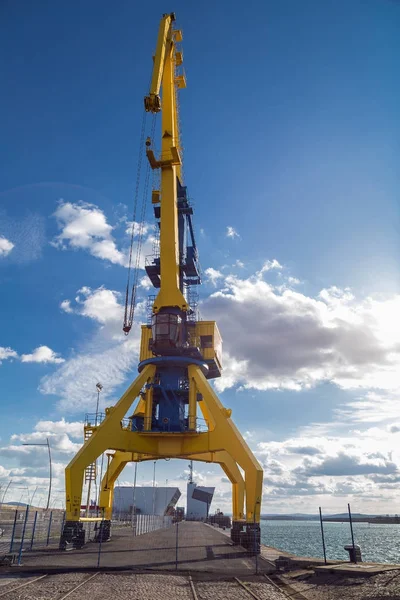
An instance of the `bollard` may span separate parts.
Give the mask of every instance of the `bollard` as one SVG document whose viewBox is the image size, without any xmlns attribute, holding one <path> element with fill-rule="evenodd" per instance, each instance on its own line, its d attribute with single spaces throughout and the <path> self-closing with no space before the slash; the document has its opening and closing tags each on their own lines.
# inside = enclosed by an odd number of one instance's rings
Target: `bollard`
<svg viewBox="0 0 400 600">
<path fill-rule="evenodd" d="M 175 565 L 177 571 L 178 569 L 178 529 L 179 523 L 177 520 L 176 525 L 176 558 Z"/>
<path fill-rule="evenodd" d="M 36 526 L 37 521 L 38 511 L 36 511 L 35 514 L 33 526 L 32 531 L 31 541 L 30 546 L 30 550 L 32 550 L 34 541 L 34 538 Z"/>
<path fill-rule="evenodd" d="M 50 512 L 50 513 L 48 529 L 47 536 L 46 546 L 50 545 L 49 544 L 50 535 L 51 531 L 52 519 L 53 511 Z"/>
<path fill-rule="evenodd" d="M 29 505 L 27 505 L 26 510 L 25 516 L 22 533 L 21 540 L 20 548 L 18 557 L 18 561 L 17 563 L 19 567 L 21 564 L 21 560 L 22 556 L 23 546 L 25 535 L 26 527 L 28 518 L 29 510 Z"/>
<path fill-rule="evenodd" d="M 16 509 L 15 512 L 13 527 L 11 537 L 10 548 L 9 552 L 11 553 L 12 552 L 14 539 L 15 533 L 16 525 L 18 514 L 18 509 Z"/>
</svg>

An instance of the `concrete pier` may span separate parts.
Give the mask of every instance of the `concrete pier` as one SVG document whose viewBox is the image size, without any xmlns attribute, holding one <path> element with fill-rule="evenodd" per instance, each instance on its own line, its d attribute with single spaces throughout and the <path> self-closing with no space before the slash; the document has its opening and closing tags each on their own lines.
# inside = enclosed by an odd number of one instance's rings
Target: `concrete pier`
<svg viewBox="0 0 400 600">
<path fill-rule="evenodd" d="M 195 571 L 235 576 L 258 572 L 267 573 L 274 571 L 274 567 L 260 556 L 256 557 L 240 546 L 234 546 L 229 537 L 215 527 L 197 522 L 182 522 L 169 528 L 134 537 L 131 528 L 116 529 L 112 534 L 111 540 L 100 545 L 96 543 L 88 543 L 82 549 L 69 551 L 47 550 L 46 549 L 24 553 L 22 570 L 32 572 L 50 572 L 100 570 L 117 570 L 138 569 L 142 570 Z"/>
</svg>

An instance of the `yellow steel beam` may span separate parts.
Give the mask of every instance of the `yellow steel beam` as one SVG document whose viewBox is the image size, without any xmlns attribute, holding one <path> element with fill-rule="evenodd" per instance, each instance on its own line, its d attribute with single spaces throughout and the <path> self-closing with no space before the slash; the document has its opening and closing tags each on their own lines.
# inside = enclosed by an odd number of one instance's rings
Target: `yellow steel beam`
<svg viewBox="0 0 400 600">
<path fill-rule="evenodd" d="M 102 509 L 104 509 L 104 518 L 107 520 L 111 520 L 112 516 L 112 509 L 114 493 L 114 485 L 116 480 L 122 472 L 127 463 L 132 459 L 132 453 L 120 452 L 116 451 L 114 454 L 109 464 L 106 472 L 101 483 L 99 499 L 99 504 Z"/>
<path fill-rule="evenodd" d="M 145 401 L 141 395 L 139 398 L 139 401 L 133 413 L 133 416 L 139 416 L 144 417 L 146 408 L 146 404 Z"/>
<path fill-rule="evenodd" d="M 225 451 L 219 452 L 209 452 L 178 457 L 174 456 L 168 458 L 182 458 L 190 460 L 219 464 L 229 479 L 232 484 L 232 504 L 233 520 L 239 520 L 244 518 L 244 502 L 245 484 L 243 478 L 237 465 L 233 458 Z M 104 509 L 104 519 L 111 519 L 112 515 L 112 507 L 115 482 L 128 462 L 137 462 L 148 461 L 161 458 L 159 456 L 150 454 L 142 454 L 134 452 L 128 452 L 116 451 L 114 454 L 104 475 L 101 483 L 99 504 L 101 509 Z"/>
<path fill-rule="evenodd" d="M 263 472 L 261 467 L 230 417 L 230 411 L 225 409 L 211 386 L 204 376 L 199 367 L 192 365 L 189 368 L 189 377 L 194 379 L 198 388 L 209 411 L 212 415 L 215 421 L 215 428 L 213 432 L 210 432 L 210 451 L 215 443 L 219 446 L 222 444 L 224 449 L 232 456 L 245 472 L 246 500 L 246 520 L 259 522 L 260 517 L 262 490 Z"/>
<path fill-rule="evenodd" d="M 172 43 L 165 45 L 165 55 L 162 82 L 162 97 L 163 101 L 162 116 L 161 171 L 161 207 L 160 230 L 160 272 L 161 286 L 153 306 L 153 312 L 157 312 L 164 307 L 177 307 L 184 311 L 188 310 L 188 305 L 179 287 L 179 249 L 178 226 L 177 197 L 177 177 L 180 177 L 180 165 L 176 163 L 179 158 L 177 151 L 179 147 L 179 138 L 174 76 L 175 68 L 173 57 L 174 48 Z"/>
<path fill-rule="evenodd" d="M 65 472 L 66 498 L 66 520 L 79 520 L 82 494 L 83 477 L 85 468 L 92 463 L 104 452 L 110 447 L 109 442 L 110 438 L 113 434 L 118 438 L 118 433 L 122 431 L 121 426 L 121 422 L 129 409 L 133 401 L 138 395 L 145 383 L 153 378 L 155 373 L 155 367 L 152 365 L 147 365 L 123 395 L 117 404 L 108 410 L 105 420 L 101 423 L 67 466 Z"/>
<path fill-rule="evenodd" d="M 145 99 L 145 107 L 148 112 L 158 112 L 161 108 L 160 91 L 164 70 L 165 60 L 169 50 L 172 37 L 172 16 L 168 14 L 165 14 L 161 21 L 158 34 L 156 50 L 154 58 L 153 69 L 150 87 L 150 93 Z"/>
</svg>

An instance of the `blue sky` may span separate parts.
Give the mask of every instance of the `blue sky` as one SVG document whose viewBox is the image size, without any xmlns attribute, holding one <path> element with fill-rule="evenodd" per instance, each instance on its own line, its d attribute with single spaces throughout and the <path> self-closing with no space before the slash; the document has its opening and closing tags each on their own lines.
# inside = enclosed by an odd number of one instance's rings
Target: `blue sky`
<svg viewBox="0 0 400 600">
<path fill-rule="evenodd" d="M 215 385 L 265 468 L 263 512 L 314 511 L 319 504 L 340 511 L 349 500 L 360 510 L 394 512 L 400 468 L 397 398 L 399 394 L 399 193 L 400 86 L 397 75 L 400 52 L 400 3 L 387 0 L 340 0 L 333 2 L 282 0 L 228 4 L 176 2 L 173 8 L 184 33 L 184 57 L 188 86 L 180 95 L 186 181 L 196 209 L 196 229 L 203 271 L 202 314 L 218 321 L 224 340 L 224 377 Z M 140 126 L 159 20 L 170 7 L 155 1 L 150 8 L 123 0 L 111 9 L 104 1 L 61 4 L 43 1 L 1 7 L 0 39 L 4 90 L 1 100 L 0 227 L 1 336 L 0 345 L 2 404 L 0 470 L 2 484 L 13 481 L 6 499 L 16 498 L 26 489 L 46 492 L 46 462 L 41 449 L 21 447 L 21 443 L 51 436 L 56 465 L 58 505 L 62 502 L 63 468 L 80 443 L 80 419 L 95 406 L 95 384 L 100 379 L 104 386 L 103 405 L 114 403 L 136 374 L 137 329 L 126 342 L 120 335 L 122 294 L 126 280 L 127 222 L 131 218 Z M 218 505 L 229 511 L 229 489 L 217 468 L 198 465 L 197 480 L 218 486 Z M 168 480 L 184 487 L 186 463 L 173 462 L 156 467 L 160 486 Z M 151 467 L 140 466 L 140 483 L 152 480 Z M 145 252 L 150 253 L 153 229 L 148 227 Z M 123 482 L 132 481 L 132 469 L 125 470 Z M 151 226 L 150 201 L 146 217 Z"/>
</svg>

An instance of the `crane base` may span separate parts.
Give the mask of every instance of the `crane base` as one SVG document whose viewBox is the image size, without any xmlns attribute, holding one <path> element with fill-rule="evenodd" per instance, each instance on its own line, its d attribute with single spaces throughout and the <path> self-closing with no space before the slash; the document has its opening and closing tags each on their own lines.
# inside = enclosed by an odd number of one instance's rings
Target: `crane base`
<svg viewBox="0 0 400 600">
<path fill-rule="evenodd" d="M 240 545 L 248 550 L 258 554 L 260 553 L 260 527 L 259 523 L 239 521 L 233 521 L 232 524 L 231 535 L 231 539 L 234 545 Z"/>
<path fill-rule="evenodd" d="M 59 545 L 59 549 L 61 550 L 78 549 L 83 547 L 85 543 L 85 531 L 83 528 L 83 523 L 76 521 L 66 521 L 64 525 L 63 530 L 61 534 Z"/>
</svg>

